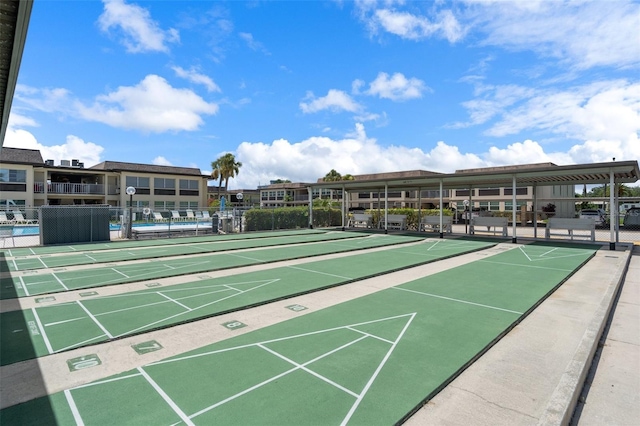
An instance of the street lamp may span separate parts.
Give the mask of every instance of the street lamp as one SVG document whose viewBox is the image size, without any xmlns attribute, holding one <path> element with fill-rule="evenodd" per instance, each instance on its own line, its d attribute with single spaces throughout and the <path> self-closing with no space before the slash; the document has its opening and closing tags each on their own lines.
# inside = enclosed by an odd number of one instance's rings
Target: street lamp
<svg viewBox="0 0 640 426">
<path fill-rule="evenodd" d="M 127 239 L 131 239 L 132 235 L 132 223 L 133 201 L 133 196 L 136 192 L 136 191 L 135 187 L 131 186 L 130 186 L 126 188 L 126 194 L 130 196 L 129 215 L 129 220 L 127 226 Z"/>
</svg>

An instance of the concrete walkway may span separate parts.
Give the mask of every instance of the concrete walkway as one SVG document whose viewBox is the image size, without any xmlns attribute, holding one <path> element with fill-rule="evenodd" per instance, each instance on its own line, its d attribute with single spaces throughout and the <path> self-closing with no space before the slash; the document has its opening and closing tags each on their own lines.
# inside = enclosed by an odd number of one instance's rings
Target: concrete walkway
<svg viewBox="0 0 640 426">
<path fill-rule="evenodd" d="M 588 378 L 583 395 L 578 405 L 572 424 L 581 426 L 604 425 L 634 426 L 640 424 L 640 246 L 636 246 L 623 286 L 601 349 L 596 355 L 594 374 Z"/>
</svg>

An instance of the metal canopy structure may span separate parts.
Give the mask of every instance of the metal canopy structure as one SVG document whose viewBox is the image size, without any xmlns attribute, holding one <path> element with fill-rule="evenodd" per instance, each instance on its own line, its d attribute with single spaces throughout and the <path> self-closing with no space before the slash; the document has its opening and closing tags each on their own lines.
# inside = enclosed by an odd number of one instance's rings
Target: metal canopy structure
<svg viewBox="0 0 640 426">
<path fill-rule="evenodd" d="M 13 98 L 26 38 L 32 8 L 33 0 L 0 0 L 0 115 L 1 119 L 0 126 L 0 147 L 3 146 Z"/>
<path fill-rule="evenodd" d="M 390 190 L 409 190 L 435 188 L 452 189 L 483 188 L 510 187 L 515 180 L 519 186 L 579 185 L 586 184 L 610 184 L 612 175 L 614 183 L 633 183 L 640 180 L 640 173 L 638 161 L 614 161 L 612 162 L 559 166 L 548 163 L 541 165 L 531 165 L 465 170 L 447 174 L 429 174 L 425 176 L 413 177 L 404 177 L 326 182 L 320 182 L 309 184 L 310 188 L 356 191 L 376 190 L 386 187 Z"/>
</svg>

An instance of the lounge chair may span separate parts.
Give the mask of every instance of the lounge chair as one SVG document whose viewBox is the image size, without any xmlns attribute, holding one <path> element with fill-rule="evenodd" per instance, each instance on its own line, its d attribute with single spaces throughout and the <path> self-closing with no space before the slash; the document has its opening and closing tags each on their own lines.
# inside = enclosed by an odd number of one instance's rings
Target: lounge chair
<svg viewBox="0 0 640 426">
<path fill-rule="evenodd" d="M 155 222 L 163 222 L 167 221 L 167 219 L 163 217 L 161 213 L 159 212 L 153 212 L 153 218 Z"/>
<path fill-rule="evenodd" d="M 15 219 L 8 219 L 6 212 L 0 212 L 0 224 L 6 225 L 10 224 L 14 224 L 16 222 Z"/>
<path fill-rule="evenodd" d="M 196 215 L 195 217 L 193 210 L 187 209 L 186 212 L 186 219 L 193 220 L 197 219 L 196 218 Z"/>
<path fill-rule="evenodd" d="M 35 224 L 39 221 L 35 220 L 25 219 L 21 211 L 12 211 L 14 218 L 16 224 Z"/>
<path fill-rule="evenodd" d="M 186 217 L 182 217 L 178 211 L 174 210 L 172 210 L 171 213 L 171 219 L 174 221 L 183 221 L 187 218 Z"/>
<path fill-rule="evenodd" d="M 209 212 L 210 211 L 204 210 L 206 211 L 202 211 L 202 218 L 206 220 L 210 219 L 211 218 Z"/>
</svg>

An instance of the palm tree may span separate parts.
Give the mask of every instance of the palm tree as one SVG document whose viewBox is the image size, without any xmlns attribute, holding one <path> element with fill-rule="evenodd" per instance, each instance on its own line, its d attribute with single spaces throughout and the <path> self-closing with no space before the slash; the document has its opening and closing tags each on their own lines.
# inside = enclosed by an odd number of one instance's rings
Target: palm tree
<svg viewBox="0 0 640 426">
<path fill-rule="evenodd" d="M 242 162 L 236 162 L 235 157 L 232 153 L 227 153 L 211 163 L 212 170 L 211 177 L 214 180 L 219 180 L 218 191 L 218 199 L 220 199 L 220 193 L 223 180 L 225 185 L 225 190 L 227 189 L 228 181 L 231 178 L 235 177 L 239 172 L 240 167 L 242 166 Z"/>
<path fill-rule="evenodd" d="M 331 171 L 326 174 L 323 178 L 323 181 L 328 182 L 332 182 L 339 181 L 343 180 L 342 175 L 335 170 L 336 169 L 331 169 Z"/>
</svg>

